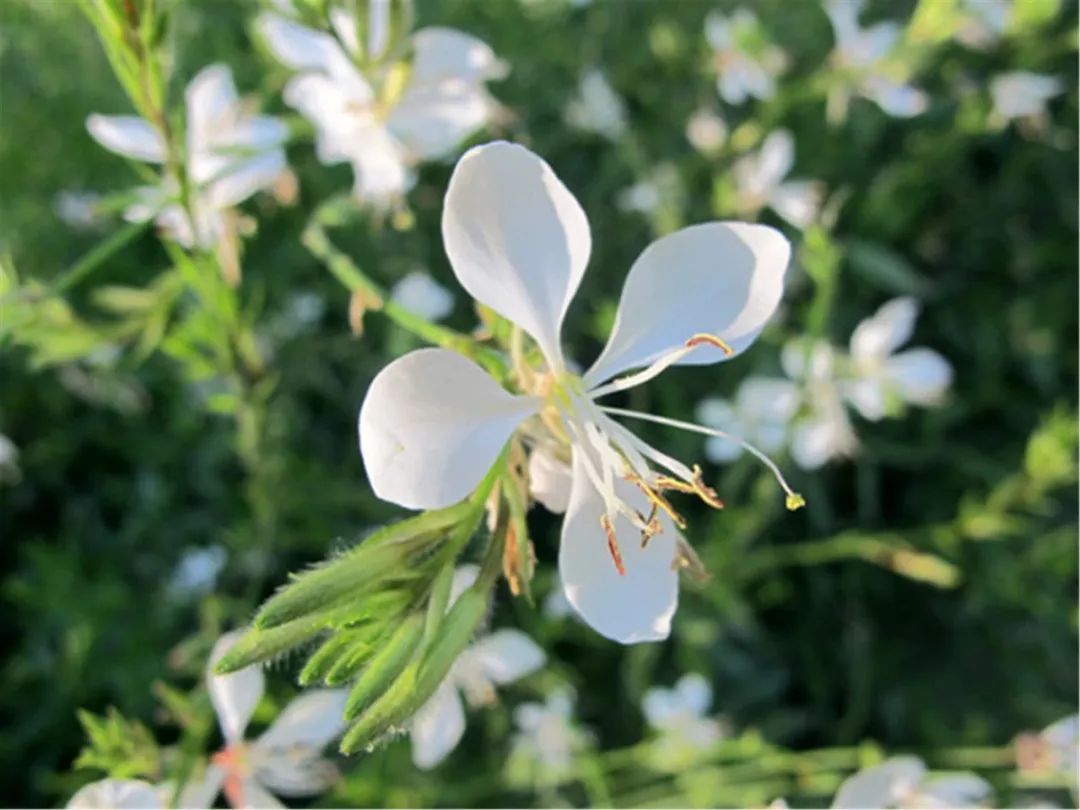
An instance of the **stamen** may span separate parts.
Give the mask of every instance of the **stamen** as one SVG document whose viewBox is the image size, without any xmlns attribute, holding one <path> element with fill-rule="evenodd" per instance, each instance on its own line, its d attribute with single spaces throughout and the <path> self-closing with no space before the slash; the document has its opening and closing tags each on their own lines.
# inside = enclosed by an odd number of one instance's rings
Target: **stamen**
<svg viewBox="0 0 1080 810">
<path fill-rule="evenodd" d="M 706 333 L 696 333 L 681 346 L 664 354 L 644 370 L 616 379 L 589 392 L 590 398 L 595 399 L 611 393 L 628 389 L 644 383 L 654 378 L 671 366 L 677 363 L 701 346 L 711 346 L 719 349 L 728 357 L 734 355 L 734 349 L 718 336 Z"/>
<path fill-rule="evenodd" d="M 660 493 L 659 489 L 655 489 L 634 473 L 627 473 L 624 477 L 628 481 L 634 484 L 648 499 L 653 507 L 648 523 L 654 519 L 657 509 L 663 510 L 676 526 L 681 529 L 686 529 L 687 522 Z"/>
<path fill-rule="evenodd" d="M 616 538 L 612 521 L 606 513 L 601 515 L 600 519 L 600 523 L 606 535 L 608 549 L 617 571 L 620 576 L 625 576 L 626 572 Z"/>
<path fill-rule="evenodd" d="M 646 413 L 602 405 L 600 409 L 606 413 L 644 420 L 709 436 L 723 438 L 734 441 L 761 461 L 771 471 L 786 494 L 785 504 L 787 509 L 794 511 L 805 505 L 805 499 L 798 493 L 791 489 L 776 464 L 762 451 L 748 442 L 725 432 L 691 423 Z M 691 482 L 698 476 L 695 472 L 690 478 Z"/>
</svg>

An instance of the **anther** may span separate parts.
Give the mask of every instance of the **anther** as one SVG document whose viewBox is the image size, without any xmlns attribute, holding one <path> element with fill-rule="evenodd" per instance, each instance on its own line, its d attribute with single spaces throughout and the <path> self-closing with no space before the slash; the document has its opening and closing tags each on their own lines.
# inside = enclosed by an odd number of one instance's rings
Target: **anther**
<svg viewBox="0 0 1080 810">
<path fill-rule="evenodd" d="M 607 514 L 602 514 L 600 518 L 600 523 L 606 535 L 608 549 L 616 569 L 620 576 L 625 576 L 626 572 L 616 538 L 613 525 L 611 520 Z"/>
<path fill-rule="evenodd" d="M 699 465 L 694 465 L 692 471 L 694 475 L 693 480 L 693 487 L 695 492 L 706 504 L 715 509 L 719 510 L 724 508 L 725 504 L 718 496 L 715 490 L 704 483 L 703 477 L 703 473 Z"/>
<path fill-rule="evenodd" d="M 694 348 L 701 345 L 710 345 L 720 349 L 727 357 L 733 356 L 736 352 L 729 344 L 719 337 L 708 333 L 697 333 L 687 340 L 685 344 L 687 348 Z"/>
<path fill-rule="evenodd" d="M 625 475 L 625 479 L 636 485 L 652 504 L 653 512 L 650 521 L 654 517 L 657 508 L 663 510 L 676 526 L 681 529 L 687 529 L 687 522 L 674 508 L 667 499 L 660 494 L 661 487 L 658 481 L 665 476 L 658 476 L 656 487 L 651 487 L 635 473 L 630 472 Z"/>
</svg>

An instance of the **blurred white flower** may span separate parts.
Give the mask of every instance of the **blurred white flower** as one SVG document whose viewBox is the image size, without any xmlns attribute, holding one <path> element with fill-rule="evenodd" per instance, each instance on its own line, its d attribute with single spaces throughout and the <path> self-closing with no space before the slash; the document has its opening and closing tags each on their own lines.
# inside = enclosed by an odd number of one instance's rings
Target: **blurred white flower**
<svg viewBox="0 0 1080 810">
<path fill-rule="evenodd" d="M 1050 725 L 1041 732 L 1040 737 L 1045 744 L 1048 759 L 1047 766 L 1050 770 L 1055 772 L 1076 774 L 1080 757 L 1080 716 L 1075 714 L 1066 717 Z"/>
<path fill-rule="evenodd" d="M 726 360 L 750 346 L 779 303 L 790 252 L 788 241 L 777 231 L 760 225 L 712 222 L 683 229 L 653 242 L 635 263 L 626 280 L 612 334 L 599 359 L 581 377 L 568 370 L 559 339 L 564 315 L 585 271 L 592 245 L 588 222 L 579 204 L 542 159 L 520 146 L 499 141 L 471 149 L 459 162 L 448 185 L 442 222 L 444 242 L 456 277 L 474 298 L 518 326 L 536 342 L 545 366 L 521 377 L 536 380 L 526 394 L 512 396 L 474 362 L 446 349 L 418 349 L 390 363 L 372 381 L 359 415 L 360 447 L 370 484 L 378 497 L 412 509 L 437 509 L 460 501 L 479 484 L 510 437 L 529 419 L 529 431 L 560 445 L 571 459 L 571 491 L 560 544 L 559 570 L 569 601 L 590 626 L 610 639 L 627 644 L 667 638 L 678 599 L 678 564 L 688 552 L 676 526 L 686 525 L 662 494 L 663 489 L 692 494 L 715 506 L 719 499 L 704 483 L 700 468 L 693 469 L 651 447 L 611 417 L 622 416 L 713 435 L 713 430 L 656 415 L 601 406 L 597 399 L 650 381 L 675 363 L 708 364 Z"/>
<path fill-rule="evenodd" d="M 681 182 L 677 168 L 671 163 L 665 162 L 656 165 L 649 170 L 646 176 L 633 185 L 619 192 L 616 199 L 617 206 L 623 211 L 639 213 L 648 216 L 655 216 L 665 206 L 676 202 L 682 193 Z"/>
<path fill-rule="evenodd" d="M 564 115 L 567 125 L 615 140 L 623 134 L 627 125 L 624 103 L 599 68 L 590 68 L 582 74 L 577 95 L 568 103 Z"/>
<path fill-rule="evenodd" d="M 728 130 L 724 120 L 714 112 L 706 108 L 698 108 L 689 118 L 686 125 L 686 137 L 693 147 L 704 154 L 709 155 L 719 150 L 722 146 L 727 137 Z"/>
<path fill-rule="evenodd" d="M 850 339 L 851 376 L 844 386 L 844 395 L 862 416 L 872 421 L 878 421 L 889 413 L 891 404 L 905 403 L 923 406 L 940 405 L 951 383 L 953 374 L 951 366 L 943 356 L 931 349 L 920 347 L 896 351 L 911 338 L 919 309 L 918 302 L 908 296 L 887 301 L 874 315 L 860 323 Z"/>
<path fill-rule="evenodd" d="M 416 713 L 410 723 L 413 762 L 418 768 L 429 769 L 437 765 L 456 747 L 464 733 L 466 718 L 461 696 L 473 707 L 489 704 L 495 700 L 495 687 L 505 685 L 533 673 L 542 667 L 546 659 L 544 652 L 526 634 L 510 629 L 504 629 L 478 639 L 465 650 L 454 663 L 446 677 L 428 701 Z M 475 581 L 478 571 L 477 566 L 463 565 L 456 569 L 452 589 L 451 604 Z"/>
<path fill-rule="evenodd" d="M 991 82 L 990 87 L 994 116 L 1004 123 L 1019 118 L 1039 118 L 1045 115 L 1048 101 L 1064 92 L 1064 82 L 1058 77 L 1022 71 L 1014 71 L 997 76 Z"/>
<path fill-rule="evenodd" d="M 909 755 L 889 759 L 879 765 L 864 769 L 845 780 L 840 787 L 832 804 L 832 808 L 861 808 L 865 810 L 892 808 L 980 808 L 992 796 L 992 788 L 987 782 L 974 774 L 960 773 L 928 778 L 926 767 L 920 759 Z"/>
<path fill-rule="evenodd" d="M 454 303 L 453 295 L 445 288 L 432 279 L 428 273 L 421 271 L 415 271 L 408 274 L 395 284 L 391 292 L 391 299 L 404 308 L 430 321 L 439 321 L 449 315 L 453 309 Z"/>
<path fill-rule="evenodd" d="M 168 584 L 169 591 L 175 596 L 190 598 L 208 593 L 213 589 L 219 575 L 227 560 L 227 553 L 224 547 L 219 544 L 206 547 L 196 547 L 187 549 L 181 558 Z"/>
<path fill-rule="evenodd" d="M 573 608 L 565 594 L 565 590 L 556 576 L 553 586 L 546 596 L 542 606 L 542 611 L 545 616 L 556 621 L 564 619 L 575 614 Z"/>
<path fill-rule="evenodd" d="M 845 409 L 837 376 L 837 360 L 834 348 L 823 342 L 815 342 L 808 347 L 804 342 L 796 341 L 786 345 L 782 351 L 781 360 L 785 373 L 800 386 L 802 409 L 791 430 L 791 455 L 796 464 L 806 470 L 816 469 L 833 459 L 852 456 L 859 445 Z"/>
<path fill-rule="evenodd" d="M 19 464 L 19 450 L 16 444 L 4 434 L 0 434 L 0 484 L 15 484 L 21 480 L 22 474 Z"/>
<path fill-rule="evenodd" d="M 567 775 L 572 769 L 574 755 L 582 749 L 586 742 L 585 735 L 575 727 L 573 720 L 573 698 L 569 690 L 561 689 L 551 692 L 544 703 L 531 702 L 522 704 L 515 709 L 513 716 L 518 730 L 512 739 L 511 759 L 531 766 L 540 779 L 549 779 L 555 781 Z"/>
<path fill-rule="evenodd" d="M 736 184 L 741 212 L 746 216 L 755 216 L 763 207 L 769 207 L 790 224 L 800 229 L 806 228 L 817 216 L 822 200 L 822 188 L 819 182 L 803 180 L 784 181 L 795 163 L 794 140 L 789 131 L 781 129 L 771 133 L 766 137 L 758 151 L 744 156 L 735 162 L 732 171 Z"/>
<path fill-rule="evenodd" d="M 326 791 L 338 778 L 338 770 L 331 761 L 322 757 L 321 750 L 344 730 L 343 712 L 348 690 L 311 690 L 300 695 L 285 707 L 268 729 L 250 743 L 244 737 L 247 726 L 263 694 L 265 683 L 263 673 L 256 665 L 228 675 L 214 674 L 213 667 L 242 634 L 234 632 L 222 636 L 215 645 L 208 664 L 206 678 L 211 699 L 225 743 L 224 748 L 212 757 L 202 776 L 186 785 L 180 799 L 180 807 L 210 808 L 220 790 L 233 808 L 270 808 L 283 806 L 273 794 L 289 797 L 313 796 Z"/>
<path fill-rule="evenodd" d="M 707 714 L 712 700 L 712 689 L 704 677 L 698 674 L 688 674 L 680 678 L 673 689 L 653 688 L 647 691 L 643 700 L 643 712 L 649 725 L 661 734 L 657 744 L 660 751 L 677 761 L 679 754 L 709 749 L 721 740 L 724 735 L 721 724 Z"/>
<path fill-rule="evenodd" d="M 969 47 L 984 49 L 993 45 L 1006 33 L 1012 12 L 1012 0 L 960 0 L 959 9 L 962 16 L 956 35 L 958 40 Z"/>
<path fill-rule="evenodd" d="M 54 211 L 60 220 L 73 229 L 86 231 L 98 229 L 106 221 L 100 210 L 102 196 L 94 192 L 81 192 L 69 190 L 63 190 L 58 193 L 54 201 Z"/>
<path fill-rule="evenodd" d="M 163 810 L 166 805 L 160 789 L 142 780 L 107 778 L 90 783 L 84 786 L 72 796 L 66 806 L 70 810 L 101 810 L 108 808 L 115 810 Z"/>
<path fill-rule="evenodd" d="M 268 12 L 258 17 L 257 26 L 271 51 L 284 64 L 299 73 L 285 87 L 283 100 L 315 124 L 317 158 L 324 164 L 351 162 L 354 172 L 354 195 L 383 208 L 396 203 L 414 185 L 414 166 L 421 161 L 444 158 L 468 135 L 490 122 L 498 107 L 485 88 L 486 81 L 504 76 L 507 68 L 484 42 L 457 30 L 431 27 L 412 34 L 413 60 L 407 71 L 403 64 L 372 66 L 363 73 L 357 65 L 369 56 L 356 38 L 357 25 L 352 13 L 333 8 L 328 15 L 336 36 L 310 29 L 282 16 Z"/>
<path fill-rule="evenodd" d="M 740 8 L 729 16 L 713 11 L 705 19 L 705 36 L 714 53 L 714 62 L 717 73 L 717 91 L 728 104 L 739 105 L 751 98 L 766 100 L 775 94 L 776 85 L 775 78 L 785 68 L 786 58 L 782 51 L 769 41 L 763 28 L 753 12 Z"/>
<path fill-rule="evenodd" d="M 221 63 L 202 69 L 186 88 L 186 167 L 192 191 L 190 216 L 179 201 L 180 189 L 177 177 L 165 173 L 158 185 L 134 189 L 136 201 L 123 212 L 127 221 L 140 222 L 153 218 L 166 234 L 185 247 L 217 248 L 232 230 L 226 212 L 262 189 L 270 188 L 286 166 L 282 145 L 289 134 L 284 124 L 275 118 L 254 115 L 238 98 L 230 69 Z M 137 116 L 111 116 L 91 114 L 86 123 L 89 132 L 104 148 L 134 160 L 163 165 L 167 161 L 166 144 L 153 124 Z"/>
<path fill-rule="evenodd" d="M 717 398 L 710 398 L 698 403 L 697 419 L 700 423 L 738 435 L 747 442 L 768 453 L 775 453 L 782 449 L 800 403 L 799 391 L 796 385 L 789 380 L 758 377 L 748 377 L 741 384 L 733 401 Z M 706 441 L 705 452 L 707 458 L 716 463 L 728 463 L 739 457 L 744 450 L 743 443 L 722 437 L 711 437 Z"/>
<path fill-rule="evenodd" d="M 850 92 L 854 92 L 876 103 L 884 112 L 895 117 L 911 117 L 922 113 L 927 108 L 927 97 L 923 92 L 907 83 L 907 69 L 897 61 L 896 52 L 902 37 L 902 26 L 893 22 L 881 22 L 864 28 L 858 23 L 866 0 L 827 0 L 825 9 L 834 30 L 835 44 L 832 59 L 839 79 L 830 91 L 829 105 L 831 121 L 845 117 Z"/>
</svg>

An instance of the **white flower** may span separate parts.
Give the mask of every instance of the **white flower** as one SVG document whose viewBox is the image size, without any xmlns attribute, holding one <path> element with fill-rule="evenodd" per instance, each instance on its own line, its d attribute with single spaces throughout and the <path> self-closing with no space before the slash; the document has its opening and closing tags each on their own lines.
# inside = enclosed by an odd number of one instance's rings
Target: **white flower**
<svg viewBox="0 0 1080 810">
<path fill-rule="evenodd" d="M 741 210 L 745 215 L 753 216 L 764 207 L 770 207 L 787 222 L 800 229 L 806 228 L 816 217 L 820 208 L 822 193 L 820 184 L 813 181 L 795 180 L 784 182 L 794 164 L 794 139 L 788 130 L 776 130 L 766 137 L 758 152 L 744 156 L 736 161 L 732 169 L 738 192 Z"/>
<path fill-rule="evenodd" d="M 939 405 L 952 381 L 952 369 L 947 360 L 934 350 L 920 347 L 896 351 L 911 338 L 918 313 L 918 304 L 913 298 L 903 297 L 886 302 L 875 314 L 858 325 L 850 339 L 851 380 L 844 385 L 845 396 L 862 416 L 872 421 L 880 420 L 889 413 L 891 403 L 899 402 L 925 406 Z"/>
<path fill-rule="evenodd" d="M 673 164 L 665 162 L 652 167 L 643 178 L 633 185 L 619 192 L 615 202 L 622 211 L 639 213 L 657 219 L 665 209 L 677 205 L 683 193 L 678 170 Z"/>
<path fill-rule="evenodd" d="M 180 597 L 190 597 L 205 594 L 212 590 L 227 560 L 227 553 L 224 547 L 219 544 L 206 547 L 194 547 L 186 550 L 180 560 L 168 584 L 169 591 L 174 595 Z"/>
<path fill-rule="evenodd" d="M 802 416 L 796 420 L 791 433 L 791 455 L 796 464 L 806 470 L 816 469 L 832 459 L 852 456 L 859 445 L 845 409 L 836 371 L 837 360 L 835 351 L 828 344 L 818 341 L 807 347 L 803 342 L 793 342 L 786 345 L 782 351 L 781 360 L 785 373 L 801 387 Z"/>
<path fill-rule="evenodd" d="M 201 70 L 186 89 L 186 168 L 193 191 L 191 202 L 193 222 L 179 201 L 179 182 L 175 176 L 164 174 L 159 185 L 136 188 L 136 200 L 123 214 L 128 221 L 139 222 L 154 218 L 163 231 L 185 247 L 213 248 L 219 244 L 229 229 L 225 212 L 262 189 L 269 188 L 286 167 L 284 151 L 281 147 L 288 134 L 285 125 L 275 118 L 253 115 L 238 99 L 229 67 L 220 63 Z M 134 160 L 158 164 L 167 163 L 166 145 L 159 132 L 150 122 L 135 116 L 109 116 L 93 114 L 87 118 L 87 130 L 103 147 Z"/>
<path fill-rule="evenodd" d="M 429 274 L 421 271 L 414 271 L 402 278 L 391 290 L 391 299 L 406 309 L 430 321 L 440 321 L 453 311 L 454 299 L 451 293 L 432 279 Z"/>
<path fill-rule="evenodd" d="M 673 689 L 653 688 L 647 691 L 643 700 L 643 712 L 649 725 L 662 734 L 657 746 L 664 752 L 673 754 L 684 751 L 698 751 L 710 748 L 724 737 L 720 722 L 706 715 L 712 700 L 712 690 L 705 678 L 697 674 L 687 674 L 678 681 Z"/>
<path fill-rule="evenodd" d="M 1005 33 L 1008 28 L 1012 11 L 1012 0 L 961 0 L 960 7 L 962 17 L 956 37 L 968 47 L 987 48 L 996 43 Z"/>
<path fill-rule="evenodd" d="M 1022 71 L 1014 71 L 997 76 L 991 81 L 990 88 L 994 115 L 999 119 L 1006 122 L 1019 118 L 1036 118 L 1045 115 L 1047 102 L 1064 91 L 1064 82 L 1058 77 Z"/>
<path fill-rule="evenodd" d="M 328 14 L 337 38 L 328 33 L 312 30 L 274 13 L 260 15 L 256 25 L 277 59 L 299 73 L 285 86 L 284 100 L 315 124 L 317 157 L 324 164 L 351 162 L 354 172 L 354 194 L 384 208 L 398 200 L 415 183 L 413 168 L 419 161 L 446 157 L 462 139 L 488 123 L 498 107 L 485 89 L 485 81 L 505 75 L 506 69 L 486 44 L 464 33 L 446 28 L 425 28 L 412 34 L 413 60 L 403 86 L 401 65 L 372 68 L 365 75 L 356 65 L 366 57 L 356 37 L 356 19 L 348 12 L 335 8 Z"/>
<path fill-rule="evenodd" d="M 70 810 L 101 810 L 108 808 L 115 810 L 159 810 L 166 806 L 159 788 L 141 780 L 108 778 L 87 784 L 73 795 L 66 806 Z"/>
<path fill-rule="evenodd" d="M 105 222 L 100 209 L 102 198 L 100 194 L 92 192 L 81 192 L 69 190 L 62 190 L 56 196 L 54 203 L 54 209 L 57 216 L 62 222 L 75 229 L 85 231 L 97 229 Z"/>
<path fill-rule="evenodd" d="M 612 87 L 602 71 L 596 68 L 590 68 L 584 72 L 581 78 L 577 96 L 568 103 L 564 116 L 566 121 L 570 126 L 616 140 L 622 135 L 627 126 L 625 108 L 622 100 Z"/>
<path fill-rule="evenodd" d="M 413 763 L 419 768 L 430 769 L 439 763 L 456 747 L 465 730 L 465 715 L 461 694 L 474 707 L 492 703 L 495 698 L 495 687 L 507 684 L 533 673 L 542 667 L 546 659 L 544 652 L 526 635 L 516 630 L 504 628 L 474 642 L 455 661 L 446 677 L 429 700 L 417 711 L 410 724 Z M 459 566 L 454 578 L 451 603 L 475 581 L 478 571 L 477 566 Z"/>
<path fill-rule="evenodd" d="M 783 52 L 769 42 L 756 16 L 746 9 L 737 9 L 730 17 L 714 11 L 705 20 L 706 39 L 714 51 L 714 59 L 717 72 L 717 91 L 727 103 L 734 105 L 742 104 L 749 98 L 767 100 L 775 94 L 775 77 L 784 69 L 786 60 Z"/>
<path fill-rule="evenodd" d="M 513 736 L 511 758 L 532 765 L 542 777 L 557 779 L 571 770 L 574 754 L 584 746 L 585 737 L 573 724 L 573 697 L 567 689 L 553 691 L 543 704 L 532 702 L 522 704 L 515 709 L 513 717 L 519 731 Z"/>
<path fill-rule="evenodd" d="M 322 749 L 342 732 L 345 724 L 342 718 L 348 690 L 311 690 L 297 697 L 282 711 L 270 727 L 251 743 L 244 739 L 247 726 L 263 694 L 265 684 L 262 669 L 252 666 L 228 675 L 215 675 L 213 668 L 241 634 L 233 632 L 222 636 L 215 645 L 207 669 L 207 685 L 225 744 L 224 748 L 213 756 L 201 779 L 186 786 L 179 804 L 184 807 L 211 807 L 220 789 L 232 807 L 283 807 L 273 794 L 289 797 L 311 796 L 326 791 L 338 778 L 338 771 L 331 761 L 320 756 Z"/>
<path fill-rule="evenodd" d="M 861 808 L 865 810 L 876 808 L 973 808 L 982 806 L 991 795 L 992 789 L 987 782 L 974 774 L 960 773 L 928 778 L 924 763 L 916 757 L 904 756 L 889 759 L 879 765 L 864 769 L 850 777 L 841 785 L 832 803 L 832 808 Z"/>
<path fill-rule="evenodd" d="M 1043 730 L 1039 736 L 1047 746 L 1048 760 L 1048 766 L 1051 771 L 1065 773 L 1076 773 L 1080 756 L 1080 716 L 1074 714 L 1066 717 L 1052 724 Z"/>
<path fill-rule="evenodd" d="M 777 452 L 783 448 L 789 429 L 800 403 L 798 388 L 789 380 L 754 377 L 749 377 L 740 385 L 733 402 L 718 398 L 705 399 L 698 405 L 697 420 L 704 425 L 728 431 L 739 436 L 767 453 Z M 707 440 L 705 450 L 706 458 L 717 463 L 728 463 L 739 457 L 744 448 L 739 442 L 723 437 L 712 437 Z"/>
<path fill-rule="evenodd" d="M 694 148 L 706 155 L 714 153 L 720 149 L 727 137 L 727 127 L 723 119 L 707 108 L 698 108 L 689 118 L 686 125 L 686 137 Z"/>
<path fill-rule="evenodd" d="M 923 112 L 927 105 L 926 94 L 906 83 L 906 70 L 893 57 L 902 36 L 902 27 L 893 22 L 881 22 L 863 29 L 858 22 L 866 0 L 827 0 L 825 7 L 834 31 L 835 45 L 833 60 L 836 67 L 841 74 L 842 84 L 834 87 L 830 105 L 846 109 L 848 93 L 852 90 L 877 104 L 884 112 L 895 117 L 912 117 Z"/>
<path fill-rule="evenodd" d="M 568 371 L 559 340 L 563 317 L 584 273 L 592 246 L 588 222 L 579 204 L 544 161 L 523 147 L 499 141 L 472 149 L 457 164 L 447 191 L 442 223 L 445 246 L 458 281 L 478 301 L 514 323 L 535 341 L 546 363 L 525 395 L 511 395 L 475 363 L 447 349 L 420 349 L 394 361 L 374 378 L 359 414 L 360 447 L 371 486 L 380 498 L 414 509 L 439 509 L 463 499 L 479 484 L 513 434 L 528 420 L 529 443 L 559 443 L 571 458 L 572 486 L 560 545 L 559 570 L 569 601 L 592 628 L 623 644 L 666 638 L 677 603 L 682 521 L 661 492 L 666 489 L 692 493 L 715 505 L 717 495 L 702 482 L 701 473 L 653 448 L 610 417 L 617 414 L 716 435 L 715 431 L 659 416 L 600 406 L 598 398 L 644 383 L 675 363 L 708 364 L 722 361 L 748 348 L 771 316 L 781 296 L 790 249 L 782 234 L 765 226 L 714 222 L 686 228 L 656 241 L 643 252 L 627 276 L 612 335 L 597 361 L 581 377 Z M 649 462 L 667 470 L 658 475 Z M 619 377 L 637 367 L 645 371 Z"/>
</svg>

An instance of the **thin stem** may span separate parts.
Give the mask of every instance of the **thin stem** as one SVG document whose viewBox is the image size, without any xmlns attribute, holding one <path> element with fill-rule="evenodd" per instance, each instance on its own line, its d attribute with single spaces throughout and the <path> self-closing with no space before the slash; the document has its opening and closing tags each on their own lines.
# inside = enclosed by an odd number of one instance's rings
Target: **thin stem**
<svg viewBox="0 0 1080 810">
<path fill-rule="evenodd" d="M 133 223 L 103 239 L 52 283 L 50 290 L 52 294 L 60 294 L 77 285 L 124 247 L 132 242 L 152 224 L 152 219 L 143 222 Z"/>
</svg>

